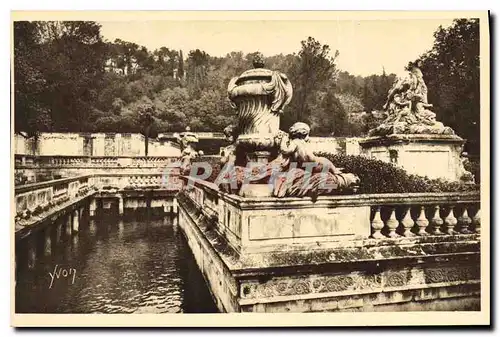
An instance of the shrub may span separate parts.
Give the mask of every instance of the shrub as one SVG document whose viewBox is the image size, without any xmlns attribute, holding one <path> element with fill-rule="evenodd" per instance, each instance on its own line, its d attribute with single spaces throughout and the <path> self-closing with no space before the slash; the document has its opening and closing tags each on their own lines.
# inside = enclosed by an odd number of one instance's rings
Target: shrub
<svg viewBox="0 0 500 337">
<path fill-rule="evenodd" d="M 338 154 L 318 153 L 318 155 L 325 157 L 332 161 L 336 167 L 343 168 L 343 172 L 349 172 L 358 175 L 361 181 L 358 193 L 364 193 L 368 194 L 379 193 L 406 193 L 429 192 L 456 192 L 477 190 L 479 186 L 475 185 L 465 184 L 461 182 L 451 182 L 441 179 L 431 179 L 426 177 L 410 174 L 403 169 L 382 161 L 368 158 L 361 156 L 357 156 Z"/>
<path fill-rule="evenodd" d="M 473 185 L 460 182 L 452 182 L 441 179 L 432 179 L 422 176 L 410 174 L 403 169 L 382 161 L 359 156 L 340 154 L 318 153 L 318 156 L 326 157 L 333 162 L 336 167 L 343 168 L 344 173 L 351 173 L 355 174 L 359 177 L 361 182 L 357 194 L 402 193 L 435 192 L 460 192 L 478 190 L 480 185 Z M 221 168 L 219 162 L 221 157 L 211 156 L 203 156 L 195 159 L 193 162 L 208 162 L 212 167 L 212 171 L 211 175 L 206 181 L 214 182 L 220 172 Z M 201 168 L 198 174 L 201 174 Z"/>
</svg>

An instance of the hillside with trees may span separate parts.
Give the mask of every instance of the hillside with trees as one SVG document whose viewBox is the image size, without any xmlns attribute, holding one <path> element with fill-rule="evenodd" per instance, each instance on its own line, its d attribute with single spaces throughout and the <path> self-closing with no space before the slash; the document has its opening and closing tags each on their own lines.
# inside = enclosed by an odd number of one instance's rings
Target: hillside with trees
<svg viewBox="0 0 500 337">
<path fill-rule="evenodd" d="M 193 131 L 220 131 L 235 119 L 235 112 L 230 108 L 226 91 L 229 80 L 250 68 L 254 53 L 247 54 L 237 51 L 231 51 L 223 57 L 212 56 L 201 50 L 184 51 L 171 49 L 167 46 L 152 50 L 134 43 L 118 39 L 112 42 L 103 40 L 98 23 L 75 21 L 71 22 L 14 22 L 15 131 L 31 138 L 41 131 L 92 132 L 141 132 L 147 137 L 155 137 L 160 132 L 179 131 L 189 125 Z M 333 50 L 310 36 L 306 41 L 297 41 L 297 53 L 266 56 L 265 67 L 286 73 L 294 86 L 294 96 L 280 122 L 283 130 L 298 120 L 310 123 L 314 136 L 362 136 L 378 122 L 370 112 L 381 110 L 395 77 L 381 69 L 381 73 L 365 77 L 351 75 L 337 67 L 336 60 L 341 51 Z M 479 136 L 479 51 L 478 22 L 473 20 L 457 20 L 452 28 L 439 28 L 435 35 L 436 42 L 432 50 L 422 55 L 419 60 L 429 89 L 429 99 L 436 107 L 437 118 L 456 129 L 459 133 L 474 143 Z M 470 121 L 477 122 L 476 129 L 466 129 Z"/>
</svg>

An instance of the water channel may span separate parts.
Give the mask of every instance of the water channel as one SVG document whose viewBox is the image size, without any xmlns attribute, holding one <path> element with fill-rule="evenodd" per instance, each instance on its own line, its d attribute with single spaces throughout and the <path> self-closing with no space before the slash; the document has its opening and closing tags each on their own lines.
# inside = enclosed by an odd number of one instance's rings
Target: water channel
<svg viewBox="0 0 500 337">
<path fill-rule="evenodd" d="M 120 219 L 108 215 L 97 219 L 85 220 L 81 223 L 79 232 L 67 237 L 65 241 L 52 246 L 52 253 L 38 258 L 33 268 L 28 267 L 22 254 L 28 250 L 24 241 L 17 245 L 16 297 L 16 313 L 209 313 L 217 311 L 207 287 L 175 218 L 133 214 Z"/>
</svg>

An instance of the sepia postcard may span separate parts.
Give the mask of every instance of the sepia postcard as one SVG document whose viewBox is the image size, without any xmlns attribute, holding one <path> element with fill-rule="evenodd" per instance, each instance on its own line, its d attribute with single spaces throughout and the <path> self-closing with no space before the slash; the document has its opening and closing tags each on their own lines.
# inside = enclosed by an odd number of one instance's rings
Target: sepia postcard
<svg viewBox="0 0 500 337">
<path fill-rule="evenodd" d="M 11 179 L 11 325 L 17 327 L 175 327 L 421 326 L 490 325 L 490 59 L 489 12 L 413 11 L 231 11 L 108 11 L 28 12 L 11 12 Z"/>
</svg>

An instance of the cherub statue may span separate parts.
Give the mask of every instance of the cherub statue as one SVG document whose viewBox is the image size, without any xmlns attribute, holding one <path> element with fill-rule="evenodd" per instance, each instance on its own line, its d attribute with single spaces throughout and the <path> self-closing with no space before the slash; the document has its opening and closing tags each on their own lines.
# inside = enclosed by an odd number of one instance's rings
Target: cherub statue
<svg viewBox="0 0 500 337">
<path fill-rule="evenodd" d="M 203 151 L 197 151 L 193 148 L 192 144 L 196 143 L 198 142 L 198 138 L 196 134 L 190 131 L 189 125 L 187 128 L 186 126 L 186 131 L 179 134 L 176 133 L 175 136 L 180 146 L 181 152 L 181 165 L 180 163 L 181 174 L 188 174 L 191 168 L 191 164 L 192 160 L 199 156 L 203 156 Z"/>
<path fill-rule="evenodd" d="M 234 133 L 235 129 L 234 125 L 228 125 L 223 131 L 224 134 L 226 139 L 230 144 L 222 149 L 221 154 L 221 164 L 224 165 L 229 163 L 234 165 L 236 158 L 236 146 L 234 142 Z"/>
<path fill-rule="evenodd" d="M 290 127 L 288 136 L 284 133 L 279 133 L 277 136 L 279 143 L 279 148 L 280 154 L 276 160 L 281 163 L 282 167 L 286 163 L 287 166 L 290 162 L 296 162 L 299 168 L 303 167 L 304 163 L 315 163 L 317 164 L 312 173 L 321 172 L 328 172 L 334 174 L 339 174 L 343 172 L 335 167 L 333 163 L 326 158 L 317 156 L 315 155 L 309 146 L 309 141 L 310 127 L 306 124 L 302 122 L 297 122 Z"/>
<path fill-rule="evenodd" d="M 344 173 L 326 158 L 315 155 L 309 144 L 309 138 L 310 128 L 307 124 L 300 122 L 296 122 L 289 130 L 289 134 L 281 132 L 275 138 L 276 145 L 278 144 L 280 153 L 276 159 L 269 164 L 274 170 L 278 164 L 281 171 L 287 173 L 285 178 L 282 177 L 274 182 L 273 195 L 278 197 L 293 196 L 310 196 L 314 198 L 319 195 L 328 194 L 335 191 L 352 188 L 353 192 L 359 182 L 359 178 L 353 174 L 349 173 Z M 310 177 L 306 176 L 305 163 L 314 163 Z M 296 163 L 297 167 L 293 167 L 292 163 Z"/>
</svg>

